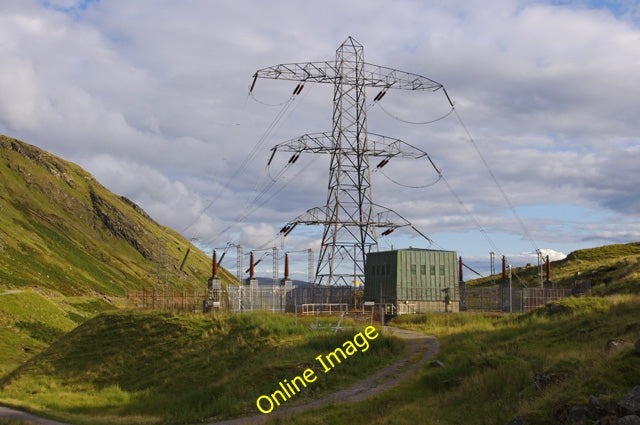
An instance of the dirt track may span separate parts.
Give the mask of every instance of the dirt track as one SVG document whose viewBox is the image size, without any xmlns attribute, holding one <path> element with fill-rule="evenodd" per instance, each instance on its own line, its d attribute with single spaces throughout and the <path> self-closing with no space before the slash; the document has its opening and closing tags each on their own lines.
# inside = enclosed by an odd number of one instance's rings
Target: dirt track
<svg viewBox="0 0 640 425">
<path fill-rule="evenodd" d="M 207 425 L 235 425 L 260 423 L 278 416 L 286 416 L 333 402 L 346 403 L 360 401 L 388 390 L 397 385 L 412 375 L 414 371 L 439 351 L 439 341 L 434 337 L 428 336 L 421 333 L 387 326 L 385 330 L 407 341 L 407 346 L 404 355 L 399 360 L 348 388 L 324 395 L 310 402 L 290 407 L 280 409 L 272 413 L 229 420 Z"/>
</svg>

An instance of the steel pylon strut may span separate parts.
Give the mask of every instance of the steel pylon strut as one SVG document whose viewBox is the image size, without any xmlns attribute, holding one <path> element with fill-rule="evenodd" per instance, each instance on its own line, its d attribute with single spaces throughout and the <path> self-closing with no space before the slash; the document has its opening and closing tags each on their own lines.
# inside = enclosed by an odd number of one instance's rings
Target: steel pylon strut
<svg viewBox="0 0 640 425">
<path fill-rule="evenodd" d="M 442 85 L 428 78 L 419 75 L 366 63 L 364 59 L 363 46 L 349 36 L 337 50 L 335 62 L 318 62 L 282 64 L 258 70 L 254 75 L 250 90 L 252 92 L 258 78 L 276 79 L 298 81 L 294 94 L 299 93 L 305 83 L 312 82 L 334 84 L 332 128 L 331 132 L 305 135 L 273 147 L 269 164 L 277 151 L 293 152 L 291 161 L 303 152 L 330 154 L 329 182 L 326 204 L 321 207 L 312 208 L 284 226 L 280 232 L 286 236 L 299 224 L 318 224 L 324 227 L 314 283 L 318 285 L 351 284 L 358 280 L 363 281 L 366 253 L 378 248 L 376 228 L 387 228 L 383 234 L 387 234 L 397 228 L 408 226 L 417 231 L 410 223 L 393 211 L 373 203 L 369 157 L 384 157 L 386 161 L 396 156 L 414 158 L 429 157 L 425 152 L 399 140 L 367 132 L 366 101 L 366 87 L 379 87 L 384 91 L 377 95 L 375 100 L 379 100 L 388 89 L 420 90 L 434 91 L 444 89 Z M 345 273 L 341 265 L 345 259 L 353 263 L 353 272 Z"/>
</svg>

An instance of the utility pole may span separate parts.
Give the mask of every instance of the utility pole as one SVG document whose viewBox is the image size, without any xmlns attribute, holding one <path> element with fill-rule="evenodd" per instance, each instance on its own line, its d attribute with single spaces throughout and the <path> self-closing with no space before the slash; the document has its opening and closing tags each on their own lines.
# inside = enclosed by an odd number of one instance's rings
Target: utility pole
<svg viewBox="0 0 640 425">
<path fill-rule="evenodd" d="M 492 285 L 495 284 L 495 252 L 491 251 L 490 254 L 490 273 L 491 277 Z"/>
<path fill-rule="evenodd" d="M 308 254 L 308 270 L 307 275 L 308 283 L 312 283 L 314 280 L 314 256 L 313 251 L 310 247 L 307 252 Z"/>
<path fill-rule="evenodd" d="M 237 244 L 228 243 L 222 256 L 218 262 L 219 265 L 226 254 L 227 249 L 234 247 L 236 248 L 236 277 L 238 284 L 238 291 L 239 295 L 238 302 L 239 302 L 237 311 L 243 312 L 243 292 L 244 288 L 243 279 L 243 249 L 241 245 Z M 229 287 L 226 288 L 229 290 Z"/>
<path fill-rule="evenodd" d="M 509 283 L 509 305 L 510 313 L 514 312 L 513 311 L 512 300 L 513 302 L 512 291 L 512 267 L 510 264 L 508 267 L 509 275 L 508 273 Z"/>
<path fill-rule="evenodd" d="M 257 78 L 288 80 L 299 82 L 292 94 L 298 96 L 306 83 L 326 83 L 334 86 L 332 128 L 330 132 L 304 135 L 273 147 L 269 165 L 277 151 L 289 152 L 293 154 L 288 163 L 294 163 L 302 152 L 321 153 L 330 155 L 329 182 L 325 205 L 308 210 L 282 228 L 281 233 L 286 236 L 299 224 L 320 225 L 324 227 L 314 282 L 318 285 L 349 284 L 358 280 L 364 281 L 364 266 L 367 252 L 378 250 L 376 227 L 386 228 L 385 235 L 400 227 L 409 226 L 426 239 L 431 241 L 397 213 L 373 203 L 369 157 L 380 157 L 384 159 L 376 166 L 380 168 L 395 157 L 430 159 L 425 152 L 399 140 L 367 132 L 366 87 L 376 87 L 382 89 L 373 100 L 379 102 L 389 89 L 418 90 L 436 91 L 444 88 L 441 84 L 422 76 L 366 63 L 363 54 L 363 46 L 349 36 L 337 50 L 335 61 L 282 64 L 258 70 L 254 75 L 250 91 L 254 90 Z M 355 266 L 353 273 L 345 267 L 340 267 L 343 260 L 351 260 Z M 436 171 L 440 172 L 431 161 Z"/>
<path fill-rule="evenodd" d="M 543 284 L 542 263 L 542 253 L 540 249 L 536 249 L 537 258 L 538 264 L 538 279 L 540 288 L 543 288 Z"/>
</svg>

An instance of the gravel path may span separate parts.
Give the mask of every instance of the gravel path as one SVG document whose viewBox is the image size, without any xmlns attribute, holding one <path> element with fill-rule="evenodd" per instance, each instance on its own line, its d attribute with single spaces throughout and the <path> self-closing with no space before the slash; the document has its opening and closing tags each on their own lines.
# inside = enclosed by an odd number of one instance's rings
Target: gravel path
<svg viewBox="0 0 640 425">
<path fill-rule="evenodd" d="M 388 390 L 410 377 L 421 366 L 439 351 L 439 341 L 434 337 L 425 335 L 418 332 L 386 326 L 384 330 L 398 337 L 406 340 L 407 344 L 405 355 L 395 362 L 348 388 L 327 394 L 307 403 L 280 409 L 269 414 L 262 414 L 214 423 L 207 425 L 230 425 L 253 424 L 261 423 L 277 416 L 286 416 L 304 411 L 311 408 L 319 407 L 332 402 L 346 403 L 360 401 Z"/>
</svg>

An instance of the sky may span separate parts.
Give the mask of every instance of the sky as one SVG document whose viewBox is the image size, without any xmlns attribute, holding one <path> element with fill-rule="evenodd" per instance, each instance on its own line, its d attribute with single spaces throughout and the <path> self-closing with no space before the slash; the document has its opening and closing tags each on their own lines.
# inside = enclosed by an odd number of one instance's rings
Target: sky
<svg viewBox="0 0 640 425">
<path fill-rule="evenodd" d="M 251 95 L 249 89 L 256 70 L 280 64 L 335 60 L 336 49 L 350 36 L 364 46 L 364 61 L 424 76 L 443 84 L 455 106 L 453 111 L 443 92 L 390 90 L 380 102 L 372 102 L 379 89 L 367 89 L 367 131 L 403 140 L 427 152 L 445 179 L 441 179 L 424 159 L 394 159 L 381 170 L 370 160 L 374 202 L 397 211 L 433 242 L 405 228 L 379 238 L 380 249 L 415 247 L 454 250 L 480 275 L 489 272 L 491 251 L 514 266 L 537 263 L 536 249 L 556 260 L 577 249 L 640 240 L 640 171 L 640 83 L 640 2 L 496 0 L 488 8 L 485 1 L 352 0 L 315 2 L 304 7 L 299 1 L 121 0 L 1 0 L 0 13 L 0 133 L 28 142 L 84 167 L 111 191 L 135 201 L 159 222 L 175 229 L 208 253 L 235 243 L 265 259 L 272 245 L 291 253 L 293 279 L 307 279 L 307 249 L 318 253 L 322 227 L 300 225 L 284 239 L 277 235 L 281 227 L 307 210 L 326 204 L 329 164 L 327 155 L 303 154 L 295 164 L 287 166 L 290 155 L 278 152 L 268 168 L 271 147 L 304 134 L 331 131 L 333 90 L 328 84 L 307 84 L 299 96 L 291 97 L 297 82 L 259 79 Z M 270 277 L 272 261 L 266 258 L 256 272 Z M 231 253 L 222 265 L 234 271 Z"/>
</svg>

